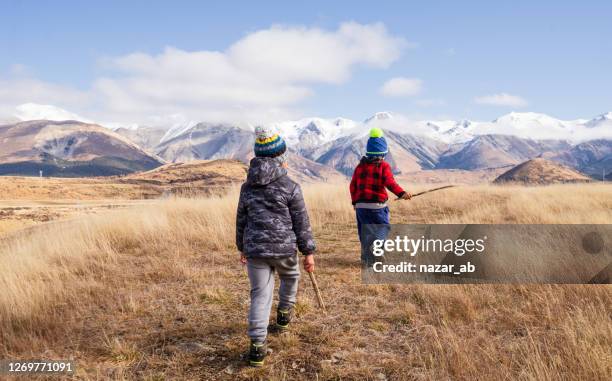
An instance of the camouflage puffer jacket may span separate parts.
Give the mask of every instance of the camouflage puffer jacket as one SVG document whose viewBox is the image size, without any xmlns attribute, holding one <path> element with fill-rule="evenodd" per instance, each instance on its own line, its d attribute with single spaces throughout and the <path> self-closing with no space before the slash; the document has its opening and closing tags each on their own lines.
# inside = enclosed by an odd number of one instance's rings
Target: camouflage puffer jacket
<svg viewBox="0 0 612 381">
<path fill-rule="evenodd" d="M 237 212 L 236 225 L 236 246 L 246 257 L 257 258 L 280 258 L 293 256 L 298 248 L 302 254 L 312 254 L 315 250 L 315 245 L 305 204 L 300 186 L 287 176 L 287 171 L 275 158 L 256 157 L 251 160 L 246 182 L 242 185 Z"/>
</svg>

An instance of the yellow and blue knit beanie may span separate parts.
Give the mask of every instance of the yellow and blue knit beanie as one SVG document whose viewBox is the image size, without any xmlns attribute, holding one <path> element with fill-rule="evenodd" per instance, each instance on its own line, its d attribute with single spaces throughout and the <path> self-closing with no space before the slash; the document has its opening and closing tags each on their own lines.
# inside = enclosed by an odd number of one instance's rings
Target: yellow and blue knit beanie
<svg viewBox="0 0 612 381">
<path fill-rule="evenodd" d="M 371 157 L 381 157 L 385 156 L 388 152 L 388 148 L 387 143 L 384 137 L 383 131 L 379 128 L 372 128 L 370 131 L 370 136 L 367 142 L 366 149 L 366 156 Z"/>
<path fill-rule="evenodd" d="M 255 129 L 255 136 L 256 134 L 254 149 L 256 157 L 270 157 L 272 158 L 280 156 L 286 152 L 286 144 L 280 135 L 269 128 L 262 126 L 257 126 Z"/>
</svg>

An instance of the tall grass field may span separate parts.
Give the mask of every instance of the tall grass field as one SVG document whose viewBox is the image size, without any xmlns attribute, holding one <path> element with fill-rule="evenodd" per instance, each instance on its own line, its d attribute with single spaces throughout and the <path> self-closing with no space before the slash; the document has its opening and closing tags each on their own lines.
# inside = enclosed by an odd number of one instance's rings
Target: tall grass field
<svg viewBox="0 0 612 381">
<path fill-rule="evenodd" d="M 315 296 L 307 277 L 301 278 L 295 323 L 289 333 L 268 338 L 272 352 L 263 369 L 245 368 L 242 355 L 248 345 L 246 314 L 249 302 L 248 279 L 236 253 L 234 221 L 238 192 L 235 188 L 216 198 L 170 198 L 124 209 L 44 224 L 0 239 L 0 358 L 24 358 L 75 359 L 77 379 L 206 379 L 335 380 L 358 379 L 381 380 L 466 380 L 483 379 L 512 380 L 612 380 L 612 288 L 608 285 L 361 285 L 359 247 L 353 211 L 346 186 L 312 185 L 304 189 L 318 247 L 316 274 L 329 310 L 325 315 L 317 307 Z M 390 201 L 393 223 L 604 224 L 612 222 L 612 185 L 589 184 L 534 187 L 491 186 L 456 187 L 406 201 Z"/>
</svg>

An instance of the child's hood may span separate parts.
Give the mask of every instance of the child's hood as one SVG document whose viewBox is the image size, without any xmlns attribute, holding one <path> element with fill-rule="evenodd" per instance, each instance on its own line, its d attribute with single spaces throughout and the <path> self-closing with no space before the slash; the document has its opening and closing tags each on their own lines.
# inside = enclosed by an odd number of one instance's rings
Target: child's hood
<svg viewBox="0 0 612 381">
<path fill-rule="evenodd" d="M 287 174 L 287 170 L 281 166 L 281 163 L 277 160 L 273 158 L 261 157 L 256 157 L 251 160 L 247 178 L 247 183 L 258 186 L 266 185 Z"/>
</svg>

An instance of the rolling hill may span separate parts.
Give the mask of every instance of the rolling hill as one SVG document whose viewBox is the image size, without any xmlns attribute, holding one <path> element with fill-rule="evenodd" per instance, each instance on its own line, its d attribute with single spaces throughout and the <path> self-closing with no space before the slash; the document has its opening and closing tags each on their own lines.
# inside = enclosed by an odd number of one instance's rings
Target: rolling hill
<svg viewBox="0 0 612 381">
<path fill-rule="evenodd" d="M 564 183 L 579 183 L 593 181 L 590 178 L 572 169 L 557 163 L 540 158 L 529 160 L 514 167 L 508 171 L 502 174 L 493 181 L 497 184 L 505 184 L 512 183 L 528 185 L 544 185 Z"/>
</svg>

